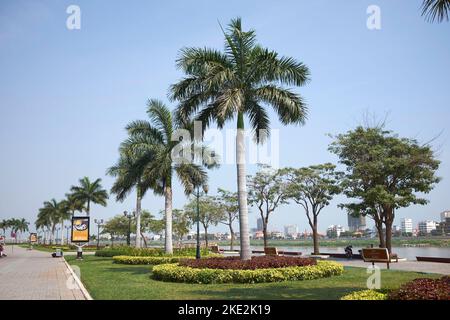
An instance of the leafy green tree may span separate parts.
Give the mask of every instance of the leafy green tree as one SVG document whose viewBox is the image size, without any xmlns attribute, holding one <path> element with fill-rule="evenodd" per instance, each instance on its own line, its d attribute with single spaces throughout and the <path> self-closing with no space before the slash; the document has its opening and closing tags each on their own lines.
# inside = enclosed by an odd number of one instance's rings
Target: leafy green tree
<svg viewBox="0 0 450 320">
<path fill-rule="evenodd" d="M 153 190 L 155 194 L 164 195 L 165 201 L 165 252 L 169 254 L 173 253 L 172 236 L 173 223 L 172 220 L 172 186 L 175 174 L 177 175 L 184 188 L 186 195 L 191 193 L 198 182 L 206 183 L 207 179 L 207 175 L 202 166 L 189 162 L 175 161 L 173 157 L 174 153 L 178 150 L 179 141 L 174 130 L 186 128 L 183 126 L 179 127 L 173 123 L 171 111 L 161 102 L 157 100 L 149 100 L 147 112 L 151 121 L 134 121 L 127 126 L 129 139 L 122 144 L 122 150 L 133 150 L 139 157 L 133 163 L 125 178 L 130 181 L 136 181 L 141 178 L 140 183 L 144 189 L 148 188 Z M 128 189 L 134 186 L 129 184 Z M 127 187 L 122 189 L 127 192 Z"/>
<path fill-rule="evenodd" d="M 268 243 L 267 242 L 268 238 L 267 229 L 270 215 L 274 213 L 275 209 L 281 205 L 287 203 L 288 195 L 288 190 L 285 178 L 285 170 L 281 169 L 275 170 L 268 166 L 264 165 L 259 167 L 261 168 L 254 176 L 250 176 L 248 182 L 248 196 L 249 204 L 256 206 L 263 222 L 263 227 L 264 247 L 267 247 Z"/>
<path fill-rule="evenodd" d="M 184 210 L 177 209 L 173 209 L 173 229 L 174 235 L 178 238 L 179 242 L 179 246 L 181 247 L 183 237 L 187 235 L 188 234 L 192 224 L 192 222 L 190 218 Z"/>
<path fill-rule="evenodd" d="M 264 48 L 257 44 L 254 30 L 242 31 L 241 18 L 231 20 L 227 31 L 224 31 L 225 41 L 225 52 L 207 48 L 183 48 L 177 62 L 177 67 L 185 73 L 186 77 L 171 87 L 171 98 L 180 101 L 177 111 L 177 119 L 181 122 L 195 115 L 196 119 L 201 121 L 204 129 L 214 122 L 222 129 L 227 121 L 233 120 L 237 123 L 236 146 L 237 180 L 239 200 L 239 211 L 241 259 L 251 259 L 248 221 L 245 157 L 244 124 L 244 116 L 248 117 L 251 127 L 254 131 L 257 142 L 263 141 L 270 128 L 270 120 L 264 105 L 271 105 L 283 124 L 303 124 L 306 118 L 307 108 L 301 96 L 283 86 L 302 86 L 308 81 L 309 71 L 304 64 L 289 57 L 281 57 L 275 52 Z"/>
<path fill-rule="evenodd" d="M 107 204 L 108 195 L 107 191 L 102 188 L 101 183 L 101 179 L 97 179 L 92 183 L 87 176 L 79 180 L 80 186 L 72 186 L 71 189 L 73 199 L 79 201 L 85 205 L 85 210 L 87 215 L 89 216 L 90 212 L 91 203 L 98 204 L 105 207 Z"/>
<path fill-rule="evenodd" d="M 229 229 L 230 233 L 230 250 L 233 250 L 234 248 L 235 233 L 233 227 L 233 223 L 237 218 L 238 220 L 239 212 L 238 196 L 236 192 L 232 192 L 219 188 L 218 191 L 218 195 L 215 199 L 221 209 L 222 213 L 223 213 L 223 217 L 220 223 L 227 225 Z"/>
<path fill-rule="evenodd" d="M 402 138 L 390 131 L 386 130 L 381 126 L 367 128 L 360 126 L 355 129 L 337 136 L 334 142 L 328 148 L 339 157 L 340 161 L 346 168 L 346 173 L 342 185 L 344 189 L 344 194 L 350 199 L 355 199 L 355 201 L 340 205 L 352 215 L 367 215 L 374 219 L 379 236 L 381 247 L 386 247 L 391 252 L 392 227 L 395 216 L 395 210 L 409 206 L 413 204 L 425 205 L 429 201 L 417 194 L 428 194 L 440 180 L 435 174 L 441 162 L 436 159 L 433 151 L 429 145 L 419 144 L 415 139 Z M 384 235 L 383 224 L 386 230 Z"/>
<path fill-rule="evenodd" d="M 335 171 L 335 165 L 328 163 L 301 168 L 291 168 L 287 169 L 289 185 L 289 198 L 301 206 L 304 210 L 311 228 L 313 236 L 314 254 L 319 254 L 318 217 L 322 210 L 329 204 L 333 197 L 341 192 L 339 184 L 342 174 Z"/>
<path fill-rule="evenodd" d="M 449 21 L 450 4 L 450 0 L 423 0 L 422 7 L 422 16 L 424 16 L 427 21 L 432 22 L 436 21 L 441 22 L 445 20 Z"/>
<path fill-rule="evenodd" d="M 111 237 L 112 246 L 114 246 L 114 238 L 118 236 L 126 236 L 128 233 L 129 227 L 129 223 L 128 218 L 127 218 L 121 214 L 117 215 L 105 222 L 103 229 L 101 233 L 104 234 L 109 234 Z"/>
<path fill-rule="evenodd" d="M 216 226 L 223 218 L 223 212 L 214 197 L 203 194 L 199 199 L 198 203 L 199 209 L 199 223 L 203 226 L 205 234 L 205 245 L 207 248 L 209 244 L 208 237 L 208 229 L 212 226 Z M 194 224 L 197 220 L 197 201 L 196 197 L 191 197 L 189 202 L 185 205 L 184 210 Z"/>
</svg>

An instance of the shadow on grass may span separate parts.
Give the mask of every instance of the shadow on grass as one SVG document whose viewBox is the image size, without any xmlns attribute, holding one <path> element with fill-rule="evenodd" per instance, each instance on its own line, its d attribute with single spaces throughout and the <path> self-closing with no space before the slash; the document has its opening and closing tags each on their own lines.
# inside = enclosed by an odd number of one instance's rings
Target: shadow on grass
<svg viewBox="0 0 450 320">
<path fill-rule="evenodd" d="M 114 264 L 114 266 L 105 268 L 106 273 L 107 272 L 120 273 L 127 273 L 140 275 L 143 274 L 151 274 L 150 266 L 146 265 L 132 265 L 128 266 L 126 265 Z"/>
</svg>

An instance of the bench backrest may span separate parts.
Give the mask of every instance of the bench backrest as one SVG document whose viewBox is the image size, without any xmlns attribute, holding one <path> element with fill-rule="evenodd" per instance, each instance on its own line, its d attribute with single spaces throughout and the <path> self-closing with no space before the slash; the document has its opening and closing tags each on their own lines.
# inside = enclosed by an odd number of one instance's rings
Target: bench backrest
<svg viewBox="0 0 450 320">
<path fill-rule="evenodd" d="M 363 248 L 361 252 L 362 254 L 363 260 L 366 262 L 389 262 L 390 260 L 389 253 L 387 248 Z"/>
<path fill-rule="evenodd" d="M 220 253 L 219 248 L 219 246 L 215 245 L 211 245 L 213 246 L 210 246 L 212 252 L 215 253 Z"/>
<path fill-rule="evenodd" d="M 264 250 L 265 255 L 278 255 L 278 251 L 276 247 L 265 247 Z"/>
</svg>

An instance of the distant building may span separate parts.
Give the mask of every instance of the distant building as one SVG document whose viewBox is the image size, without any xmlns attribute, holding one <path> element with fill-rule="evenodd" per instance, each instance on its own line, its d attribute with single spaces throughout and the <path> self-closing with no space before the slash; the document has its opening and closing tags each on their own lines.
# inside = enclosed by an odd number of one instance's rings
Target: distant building
<svg viewBox="0 0 450 320">
<path fill-rule="evenodd" d="M 418 229 L 420 234 L 429 234 L 434 230 L 436 229 L 437 225 L 439 225 L 439 223 L 432 221 L 426 220 L 428 221 L 422 221 L 418 223 Z"/>
<path fill-rule="evenodd" d="M 262 231 L 263 229 L 263 222 L 262 218 L 258 218 L 257 221 L 257 231 Z"/>
<path fill-rule="evenodd" d="M 264 236 L 262 231 L 259 231 L 255 232 L 255 233 L 253 237 L 255 239 L 263 239 Z"/>
<path fill-rule="evenodd" d="M 364 230 L 366 227 L 366 221 L 365 216 L 359 215 L 361 216 L 353 216 L 350 214 L 348 214 L 348 227 L 350 232 L 354 232 Z"/>
<path fill-rule="evenodd" d="M 275 239 L 283 239 L 285 238 L 283 233 L 279 231 L 272 231 L 270 234 L 270 238 Z"/>
<path fill-rule="evenodd" d="M 441 222 L 436 226 L 436 230 L 434 230 L 432 231 L 432 235 L 441 236 L 450 235 L 450 217 L 448 217 L 445 219 L 446 220 Z"/>
<path fill-rule="evenodd" d="M 450 218 L 450 211 L 448 210 L 446 211 L 445 211 L 440 214 L 441 222 L 445 222 L 446 220 L 446 218 Z"/>
<path fill-rule="evenodd" d="M 298 236 L 298 229 L 297 225 L 287 225 L 285 226 L 284 227 L 284 233 L 285 237 L 293 239 L 296 239 Z"/>
<path fill-rule="evenodd" d="M 337 225 L 332 225 L 327 228 L 327 237 L 332 238 L 336 238 L 340 237 L 341 233 L 345 232 L 345 228 L 343 226 Z"/>
<path fill-rule="evenodd" d="M 401 232 L 404 233 L 413 233 L 413 224 L 412 219 L 408 218 L 403 218 L 401 221 Z"/>
</svg>

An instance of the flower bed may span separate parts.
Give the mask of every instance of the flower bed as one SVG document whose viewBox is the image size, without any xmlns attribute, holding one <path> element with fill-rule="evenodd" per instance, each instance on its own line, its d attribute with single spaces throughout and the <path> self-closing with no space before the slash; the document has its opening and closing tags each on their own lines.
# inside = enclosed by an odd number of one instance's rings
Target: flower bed
<svg viewBox="0 0 450 320">
<path fill-rule="evenodd" d="M 375 290 L 364 290 L 360 291 L 356 291 L 350 294 L 344 296 L 339 300 L 387 300 L 388 298 L 388 294 L 386 293 Z"/>
<path fill-rule="evenodd" d="M 168 256 L 162 248 L 139 248 L 124 246 L 116 246 L 118 247 L 108 248 L 96 251 L 95 255 L 101 257 L 111 257 L 124 255 L 127 256 L 161 256 Z M 180 249 L 176 247 L 173 251 L 173 256 L 184 256 L 188 257 L 191 256 L 195 256 L 196 252 L 196 248 L 184 248 Z M 211 253 L 207 250 L 202 248 L 201 256 L 206 256 Z"/>
<path fill-rule="evenodd" d="M 389 291 L 383 290 L 367 290 L 357 291 L 342 297 L 341 300 L 450 300 L 450 276 L 445 276 L 439 279 L 434 279 L 422 278 L 413 280 L 403 285 L 398 289 Z"/>
<path fill-rule="evenodd" d="M 155 256 L 113 256 L 113 262 L 120 264 L 143 265 L 154 265 L 171 263 L 175 263 L 180 261 L 180 259 L 185 259 L 187 260 L 195 257 L 190 257 L 168 256 L 161 256 L 163 257 Z"/>
<path fill-rule="evenodd" d="M 450 276 L 445 276 L 439 279 L 416 279 L 403 285 L 397 290 L 392 291 L 389 295 L 389 299 L 396 300 L 450 300 Z"/>
<path fill-rule="evenodd" d="M 299 266 L 303 266 L 316 265 L 316 259 L 308 258 L 277 256 L 258 256 L 253 258 L 250 260 L 242 260 L 238 257 L 213 258 L 193 260 L 182 260 L 178 265 L 187 267 L 196 268 L 222 269 L 245 270 L 267 269 L 272 268 L 281 268 Z"/>
<path fill-rule="evenodd" d="M 194 268 L 177 264 L 164 264 L 153 267 L 152 273 L 152 277 L 157 280 L 173 282 L 200 283 L 204 284 L 217 283 L 251 283 L 274 282 L 297 280 L 308 280 L 333 276 L 342 274 L 344 269 L 342 265 L 331 261 L 318 261 L 316 265 L 299 266 L 275 268 L 268 268 L 252 270 L 226 269 Z"/>
</svg>

